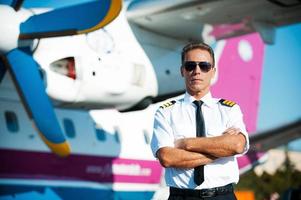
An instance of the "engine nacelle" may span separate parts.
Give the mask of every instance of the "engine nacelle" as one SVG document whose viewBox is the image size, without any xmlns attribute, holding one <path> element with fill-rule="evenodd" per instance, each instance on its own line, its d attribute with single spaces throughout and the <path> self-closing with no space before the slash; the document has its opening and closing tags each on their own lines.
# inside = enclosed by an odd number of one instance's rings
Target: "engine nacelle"
<svg viewBox="0 0 301 200">
<path fill-rule="evenodd" d="M 52 98 L 57 106 L 72 108 L 96 109 L 109 108 L 116 108 L 119 110 L 125 110 L 133 108 L 146 108 L 145 98 L 150 99 L 157 96 L 158 88 L 156 77 L 151 63 L 133 34 L 123 13 L 121 13 L 119 17 L 103 29 L 83 35 L 44 39 L 40 40 L 39 46 L 34 54 L 35 59 L 37 60 L 45 72 L 45 81 L 48 95 Z M 144 102 L 142 106 L 137 106 L 140 102 Z M 147 104 L 151 103 L 149 99 Z"/>
</svg>

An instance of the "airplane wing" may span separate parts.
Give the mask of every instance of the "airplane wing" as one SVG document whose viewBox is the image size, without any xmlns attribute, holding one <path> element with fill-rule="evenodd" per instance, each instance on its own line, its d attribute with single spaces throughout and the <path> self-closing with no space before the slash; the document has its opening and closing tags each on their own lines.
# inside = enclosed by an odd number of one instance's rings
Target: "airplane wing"
<svg viewBox="0 0 301 200">
<path fill-rule="evenodd" d="M 254 167 L 267 159 L 265 152 L 271 149 L 276 148 L 282 145 L 285 145 L 292 141 L 301 137 L 301 119 L 267 131 L 257 132 L 249 135 L 250 144 L 250 148 L 245 157 L 241 157 L 237 160 L 240 167 L 240 172 L 243 173 L 247 171 L 252 167 Z"/>
<path fill-rule="evenodd" d="M 279 26 L 287 25 L 301 21 L 301 2 L 296 0 L 291 1 L 279 0 L 255 0 L 247 2 L 243 0 L 230 0 L 226 1 L 210 0 L 187 0 L 183 1 L 179 0 L 174 1 L 166 0 L 161 1 L 134 1 L 129 5 L 127 13 L 128 19 L 132 22 L 149 31 L 177 39 L 198 41 L 202 40 L 210 43 L 218 40 L 237 36 L 250 33 L 255 31 L 259 32 L 264 42 L 268 44 L 274 43 L 275 35 L 275 28 Z"/>
<path fill-rule="evenodd" d="M 301 137 L 301 120 L 297 120 L 297 121 L 288 124 L 274 129 L 263 132 L 254 133 L 249 136 L 250 142 L 250 151 L 261 152 L 267 151 L 267 150 L 278 147 Z"/>
</svg>

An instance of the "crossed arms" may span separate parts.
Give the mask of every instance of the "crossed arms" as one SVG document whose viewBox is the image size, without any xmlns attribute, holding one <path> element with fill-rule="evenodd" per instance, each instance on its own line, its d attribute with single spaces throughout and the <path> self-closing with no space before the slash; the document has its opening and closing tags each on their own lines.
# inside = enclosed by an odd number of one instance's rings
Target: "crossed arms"
<svg viewBox="0 0 301 200">
<path fill-rule="evenodd" d="M 220 136 L 213 137 L 209 137 L 191 138 L 180 139 L 175 142 L 175 147 L 164 147 L 159 149 L 156 154 L 160 162 L 163 167 L 188 168 L 193 168 L 198 166 L 207 164 L 212 162 L 216 159 L 222 157 L 232 156 L 238 154 L 243 153 L 246 142 L 245 136 L 241 133 L 239 129 L 235 128 L 229 128 Z"/>
</svg>

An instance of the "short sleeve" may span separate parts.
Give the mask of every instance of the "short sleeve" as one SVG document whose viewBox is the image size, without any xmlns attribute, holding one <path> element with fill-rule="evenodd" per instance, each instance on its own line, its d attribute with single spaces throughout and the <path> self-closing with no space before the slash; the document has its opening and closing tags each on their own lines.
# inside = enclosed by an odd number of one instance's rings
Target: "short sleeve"
<svg viewBox="0 0 301 200">
<path fill-rule="evenodd" d="M 230 126 L 233 127 L 238 128 L 240 129 L 242 134 L 245 136 L 246 142 L 244 150 L 242 154 L 238 154 L 240 155 L 244 155 L 249 149 L 249 139 L 243 119 L 243 115 L 239 106 L 237 104 L 231 108 L 230 115 Z"/>
<path fill-rule="evenodd" d="M 159 108 L 155 114 L 154 120 L 153 133 L 151 141 L 151 146 L 152 152 L 155 157 L 157 157 L 156 154 L 157 152 L 160 148 L 169 146 L 170 147 L 174 147 L 174 139 L 172 129 L 166 117 L 160 108 Z"/>
</svg>

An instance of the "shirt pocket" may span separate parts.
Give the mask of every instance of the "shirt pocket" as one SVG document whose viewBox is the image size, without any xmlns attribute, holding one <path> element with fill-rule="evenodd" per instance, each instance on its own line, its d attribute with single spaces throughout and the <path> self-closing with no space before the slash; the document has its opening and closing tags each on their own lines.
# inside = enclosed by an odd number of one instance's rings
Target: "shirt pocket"
<svg viewBox="0 0 301 200">
<path fill-rule="evenodd" d="M 216 112 L 211 112 L 210 115 L 207 116 L 205 126 L 206 132 L 206 136 L 209 137 L 213 137 L 222 135 L 223 133 L 227 128 L 228 120 L 226 116 L 225 118 L 225 113 L 221 112 L 218 110 L 214 111 Z"/>
<path fill-rule="evenodd" d="M 227 128 L 226 124 L 224 124 L 220 122 L 216 122 L 215 124 L 210 126 L 207 129 L 206 127 L 207 132 L 206 130 L 206 136 L 209 137 L 213 137 L 222 135 L 223 133 Z"/>
</svg>

